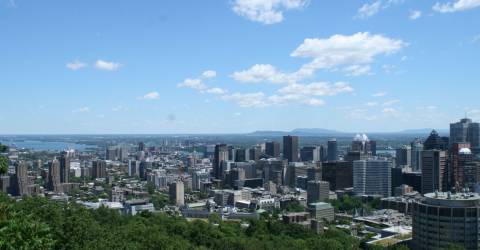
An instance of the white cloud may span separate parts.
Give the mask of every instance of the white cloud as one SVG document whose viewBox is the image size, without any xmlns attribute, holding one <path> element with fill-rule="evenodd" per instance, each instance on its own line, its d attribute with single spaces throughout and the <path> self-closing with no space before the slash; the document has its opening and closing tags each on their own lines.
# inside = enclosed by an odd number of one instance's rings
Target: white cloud
<svg viewBox="0 0 480 250">
<path fill-rule="evenodd" d="M 392 108 L 385 108 L 381 111 L 384 113 L 386 113 L 391 114 L 396 112 L 396 109 Z"/>
<path fill-rule="evenodd" d="M 376 97 L 383 97 L 387 95 L 387 92 L 378 92 L 376 93 L 375 93 L 371 96 Z"/>
<path fill-rule="evenodd" d="M 291 54 L 294 57 L 298 57 L 313 58 L 313 62 L 303 65 L 297 74 L 304 75 L 311 75 L 317 69 L 325 69 L 343 65 L 354 65 L 369 64 L 373 62 L 375 57 L 379 55 L 389 55 L 397 52 L 408 44 L 400 40 L 389 38 L 382 35 L 372 35 L 367 32 L 360 32 L 350 36 L 340 35 L 335 35 L 325 39 L 305 39 L 303 43 Z"/>
<path fill-rule="evenodd" d="M 410 12 L 409 19 L 411 20 L 415 20 L 421 17 L 422 16 L 422 12 L 418 10 L 411 10 Z"/>
<path fill-rule="evenodd" d="M 463 11 L 475 8 L 480 7 L 480 0 L 456 0 L 452 2 L 448 2 L 443 4 L 438 2 L 433 6 L 433 10 L 442 13 L 451 13 L 461 11 Z"/>
<path fill-rule="evenodd" d="M 366 106 L 371 107 L 378 106 L 378 102 L 369 102 L 365 103 Z"/>
<path fill-rule="evenodd" d="M 314 75 L 317 70 L 322 69 L 330 69 L 337 67 L 345 66 L 345 71 L 351 75 L 369 74 L 370 68 L 369 64 L 373 63 L 375 57 L 381 55 L 389 55 L 397 52 L 407 45 L 403 41 L 386 37 L 382 35 L 372 35 L 367 32 L 360 32 L 350 36 L 342 35 L 335 35 L 325 39 L 315 38 L 311 39 L 307 39 L 291 53 L 291 57 L 312 58 L 313 60 L 306 64 L 302 65 L 300 69 L 292 73 L 287 73 L 277 70 L 273 65 L 267 64 L 256 64 L 246 70 L 234 72 L 231 76 L 235 81 L 257 83 L 261 82 L 280 83 L 295 83 Z"/>
<path fill-rule="evenodd" d="M 85 113 L 90 112 L 90 108 L 88 107 L 82 107 L 78 109 L 71 111 L 74 113 Z"/>
<path fill-rule="evenodd" d="M 261 82 L 282 83 L 290 82 L 294 80 L 292 76 L 285 73 L 280 72 L 273 66 L 269 64 L 255 64 L 250 68 L 246 70 L 235 72 L 230 76 L 237 81 L 242 82 L 257 83 Z"/>
<path fill-rule="evenodd" d="M 304 104 L 311 106 L 321 106 L 325 105 L 325 102 L 324 101 L 319 99 L 311 98 L 312 99 L 308 99 L 304 101 Z"/>
<path fill-rule="evenodd" d="M 119 69 L 122 65 L 122 64 L 116 62 L 112 62 L 101 60 L 100 59 L 95 62 L 95 68 L 102 70 L 109 71 L 115 71 Z"/>
<path fill-rule="evenodd" d="M 268 96 L 261 92 L 243 94 L 241 93 L 237 93 L 230 95 L 225 95 L 220 98 L 227 101 L 232 101 L 242 107 L 256 107 L 279 106 L 291 104 L 301 104 L 311 106 L 321 106 L 325 105 L 325 102 L 317 97 L 322 96 L 331 96 L 343 93 L 351 92 L 354 90 L 347 83 L 341 82 L 331 84 L 324 82 L 317 82 L 319 83 L 303 84 L 290 84 L 278 90 L 276 94 Z"/>
<path fill-rule="evenodd" d="M 347 76 L 358 76 L 371 74 L 371 66 L 369 65 L 352 65 L 343 69 L 343 71 L 347 72 Z"/>
<path fill-rule="evenodd" d="M 394 73 L 397 67 L 395 65 L 385 64 L 381 66 L 383 67 L 382 68 L 387 74 Z"/>
<path fill-rule="evenodd" d="M 283 12 L 287 10 L 301 9 L 307 6 L 310 0 L 235 0 L 232 9 L 235 13 L 248 19 L 252 21 L 262 23 L 268 25 L 278 23 L 283 21 L 284 17 Z"/>
<path fill-rule="evenodd" d="M 203 83 L 201 79 L 192 79 L 188 78 L 183 81 L 183 82 L 178 84 L 177 87 L 183 88 L 182 87 L 195 89 L 198 90 L 203 90 L 207 89 L 207 86 Z"/>
<path fill-rule="evenodd" d="M 375 15 L 383 9 L 386 9 L 394 5 L 404 4 L 405 0 L 377 0 L 369 4 L 367 3 L 363 5 L 358 9 L 357 13 L 356 18 L 365 19 Z"/>
<path fill-rule="evenodd" d="M 383 106 L 391 106 L 400 102 L 400 100 L 394 99 L 392 100 L 390 100 L 383 103 Z"/>
<path fill-rule="evenodd" d="M 204 91 L 206 93 L 210 94 L 214 94 L 219 95 L 224 94 L 228 92 L 227 90 L 221 88 L 215 87 L 216 88 L 211 88 Z"/>
<path fill-rule="evenodd" d="M 334 84 L 330 84 L 325 82 L 315 82 L 317 83 L 305 84 L 291 84 L 278 90 L 278 92 L 287 95 L 315 96 L 331 96 L 343 93 L 349 92 L 353 92 L 353 88 L 346 83 L 342 82 L 338 82 Z"/>
<path fill-rule="evenodd" d="M 210 70 L 206 70 L 208 71 L 204 71 L 202 74 L 202 77 L 205 78 L 212 78 L 216 77 L 217 74 L 216 71 Z"/>
<path fill-rule="evenodd" d="M 87 64 L 82 62 L 78 60 L 75 60 L 75 61 L 67 63 L 66 66 L 67 68 L 75 71 L 83 68 L 87 67 Z"/>
<path fill-rule="evenodd" d="M 225 95 L 221 97 L 224 100 L 228 101 L 232 101 L 234 102 L 241 107 L 264 107 L 268 106 L 265 99 L 265 94 L 262 92 L 258 92 L 254 93 L 244 93 L 246 94 L 239 93 L 235 93 L 231 95 Z"/>
<path fill-rule="evenodd" d="M 158 92 L 150 92 L 148 93 L 143 96 L 139 97 L 140 100 L 154 100 L 159 99 L 160 96 Z"/>
<path fill-rule="evenodd" d="M 357 17 L 360 18 L 367 18 L 372 16 L 376 14 L 380 11 L 382 3 L 381 1 L 376 1 L 370 4 L 367 3 L 362 6 L 357 12 Z"/>
</svg>

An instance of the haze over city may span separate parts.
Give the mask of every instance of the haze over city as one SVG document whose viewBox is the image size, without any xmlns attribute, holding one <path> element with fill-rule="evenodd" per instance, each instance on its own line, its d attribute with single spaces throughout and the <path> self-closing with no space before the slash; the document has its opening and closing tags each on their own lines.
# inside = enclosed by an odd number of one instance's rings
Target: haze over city
<svg viewBox="0 0 480 250">
<path fill-rule="evenodd" d="M 0 0 L 1 39 L 0 44 L 0 77 L 3 105 L 0 115 L 0 134 L 94 134 L 245 133 L 260 130 L 288 131 L 298 128 L 322 128 L 348 132 L 386 132 L 426 128 L 447 129 L 447 124 L 466 115 L 474 120 L 480 119 L 478 59 L 480 55 L 479 1 L 448 1 L 379 0 L 371 1 L 311 1 L 305 0 L 223 1 L 48 1 Z"/>
</svg>

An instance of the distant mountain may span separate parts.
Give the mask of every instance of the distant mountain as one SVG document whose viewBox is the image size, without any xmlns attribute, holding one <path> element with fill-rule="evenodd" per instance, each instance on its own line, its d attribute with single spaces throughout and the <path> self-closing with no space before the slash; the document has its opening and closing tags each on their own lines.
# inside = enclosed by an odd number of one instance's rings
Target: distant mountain
<svg viewBox="0 0 480 250">
<path fill-rule="evenodd" d="M 247 135 L 252 136 L 283 136 L 287 135 L 304 136 L 344 136 L 349 135 L 354 133 L 346 133 L 338 131 L 326 129 L 318 128 L 299 128 L 289 131 L 256 131 L 252 133 L 247 134 Z"/>
<path fill-rule="evenodd" d="M 398 132 L 398 133 L 405 134 L 418 134 L 429 135 L 433 129 L 434 128 L 424 128 L 422 129 L 409 129 Z M 447 129 L 434 129 L 441 135 L 447 135 L 449 134 L 449 130 Z"/>
<path fill-rule="evenodd" d="M 298 134 L 310 134 L 319 135 L 323 134 L 328 135 L 341 134 L 345 134 L 344 132 L 340 132 L 340 131 L 326 129 L 318 128 L 299 128 L 291 131 L 291 133 Z"/>
<path fill-rule="evenodd" d="M 255 136 L 276 137 L 288 135 L 303 136 L 327 136 L 338 137 L 353 136 L 358 133 L 352 132 L 343 132 L 334 130 L 319 128 L 299 128 L 289 131 L 270 131 L 266 130 L 256 131 L 245 135 L 250 136 Z M 396 132 L 368 132 L 367 135 L 415 135 L 428 136 L 433 129 L 429 128 L 424 128 L 422 129 L 409 129 Z M 435 129 L 441 135 L 449 135 L 449 130 L 447 129 Z"/>
</svg>

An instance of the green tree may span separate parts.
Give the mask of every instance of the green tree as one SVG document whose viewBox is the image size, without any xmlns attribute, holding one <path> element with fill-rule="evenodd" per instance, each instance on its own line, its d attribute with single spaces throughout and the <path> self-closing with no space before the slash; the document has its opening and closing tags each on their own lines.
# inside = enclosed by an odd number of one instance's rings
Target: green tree
<svg viewBox="0 0 480 250">
<path fill-rule="evenodd" d="M 6 157 L 2 156 L 0 156 L 0 175 L 6 174 L 8 171 L 8 159 Z"/>
</svg>

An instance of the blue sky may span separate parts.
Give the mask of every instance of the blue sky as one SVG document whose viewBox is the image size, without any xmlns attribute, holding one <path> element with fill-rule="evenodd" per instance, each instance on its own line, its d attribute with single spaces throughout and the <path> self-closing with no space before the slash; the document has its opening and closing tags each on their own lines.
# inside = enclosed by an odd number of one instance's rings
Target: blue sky
<svg viewBox="0 0 480 250">
<path fill-rule="evenodd" d="M 58 0 L 0 0 L 0 84 L 3 103 L 0 115 L 0 134 L 53 133 L 235 133 L 259 130 L 288 130 L 296 128 L 325 128 L 356 132 L 391 131 L 414 128 L 445 128 L 466 113 L 475 120 L 480 119 L 479 85 L 480 73 L 480 0 L 447 0 L 429 1 L 407 0 L 344 1 L 294 0 L 165 0 L 159 1 L 101 0 L 64 1 Z"/>
</svg>

